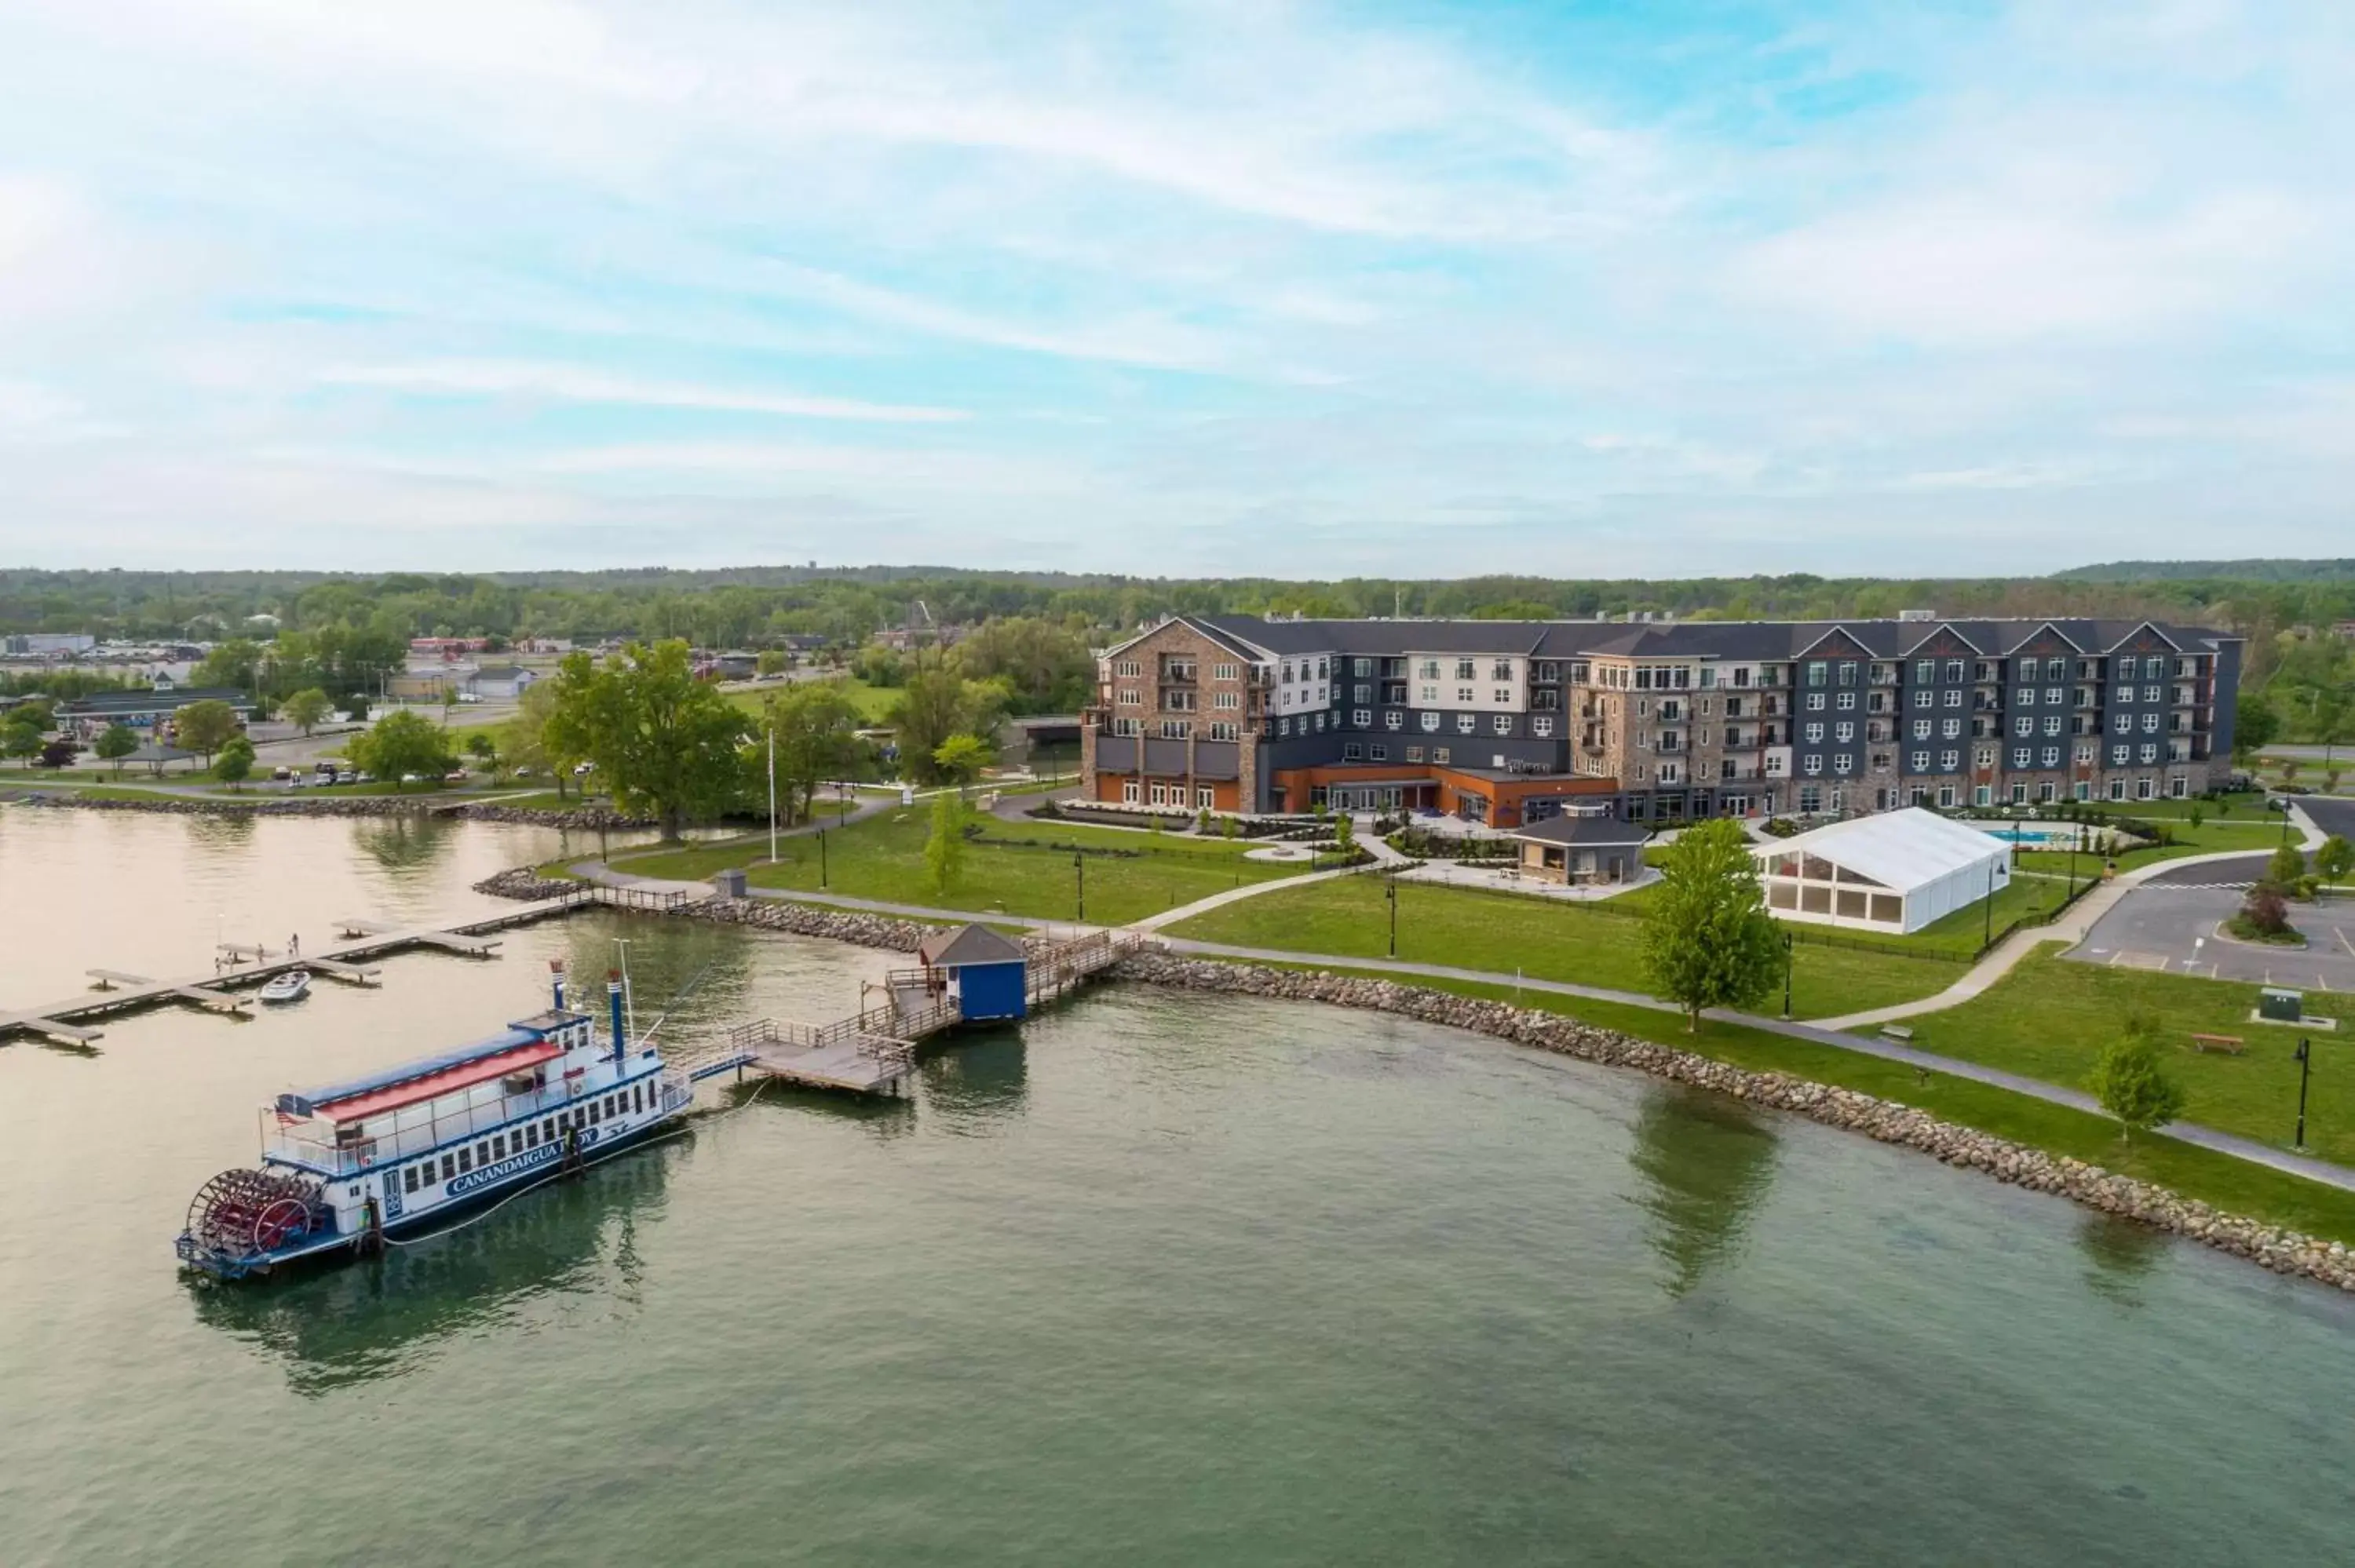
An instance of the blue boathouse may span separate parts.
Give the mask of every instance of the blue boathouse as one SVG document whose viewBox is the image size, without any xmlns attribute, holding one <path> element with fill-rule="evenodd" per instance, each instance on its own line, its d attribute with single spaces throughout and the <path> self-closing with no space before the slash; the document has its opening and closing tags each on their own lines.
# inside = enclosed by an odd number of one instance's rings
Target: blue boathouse
<svg viewBox="0 0 2355 1568">
<path fill-rule="evenodd" d="M 925 972 L 926 989 L 934 996 L 946 995 L 958 1001 L 960 1019 L 966 1022 L 1017 1020 L 1026 1016 L 1027 952 L 1018 943 L 984 926 L 972 923 L 956 931 L 934 936 L 921 946 L 917 954 Z"/>
</svg>

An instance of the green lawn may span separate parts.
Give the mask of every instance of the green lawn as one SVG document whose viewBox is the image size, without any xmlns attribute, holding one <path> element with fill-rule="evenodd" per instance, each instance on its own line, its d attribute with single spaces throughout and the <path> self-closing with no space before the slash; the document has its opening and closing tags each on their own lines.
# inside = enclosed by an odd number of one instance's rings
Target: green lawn
<svg viewBox="0 0 2355 1568">
<path fill-rule="evenodd" d="M 858 710 L 865 726 L 875 726 L 884 723 L 900 694 L 897 688 L 875 687 L 855 676 L 846 675 L 830 678 Z M 728 699 L 750 713 L 760 714 L 769 695 L 791 689 L 795 683 L 779 681 L 727 692 Z"/>
<path fill-rule="evenodd" d="M 1941 1118 L 2157 1183 L 2235 1213 L 2355 1244 L 2355 1194 L 2154 1135 L 2123 1142 L 2108 1119 L 1941 1073 L 1920 1074 L 1902 1064 L 1739 1025 L 1705 1021 L 1697 1033 L 1686 1033 L 1678 1018 L 1647 1009 L 1524 992 L 1519 1002 L 1753 1069 L 1778 1071 L 1915 1107 Z M 1497 1000 L 1514 1001 L 1512 988 L 1449 981 L 1415 980 L 1433 989 Z"/>
<path fill-rule="evenodd" d="M 824 854 L 826 891 L 900 903 L 1068 919 L 1076 916 L 1077 877 L 1071 846 L 1085 848 L 1085 916 L 1090 922 L 1123 923 L 1247 883 L 1299 874 L 1300 865 L 1251 862 L 1241 857 L 1249 842 L 1130 832 L 1056 821 L 977 819 L 993 842 L 968 844 L 963 875 L 947 890 L 932 885 L 923 853 L 932 819 L 928 804 L 922 802 L 827 832 Z M 766 834 L 753 833 L 720 845 L 660 851 L 618 858 L 617 866 L 640 875 L 702 881 L 724 867 L 743 866 L 754 888 L 814 891 L 820 886 L 821 850 L 815 835 L 781 839 L 779 863 L 768 864 Z"/>
<path fill-rule="evenodd" d="M 1518 969 L 1530 977 L 1648 993 L 1638 951 L 1640 920 L 1585 906 L 1522 895 L 1410 883 L 1398 884 L 1398 958 L 1499 972 Z M 1352 877 L 1265 894 L 1182 921 L 1167 934 L 1199 940 L 1295 951 L 1379 959 L 1386 954 L 1390 916 L 1381 878 Z M 1800 940 L 1793 948 L 1794 1015 L 1828 1016 L 1926 996 L 1946 988 L 1966 972 L 1965 965 L 1894 951 L 1859 950 Z M 1779 991 L 1761 1007 L 1780 1009 Z"/>
<path fill-rule="evenodd" d="M 2171 824 L 2175 843 L 2131 851 L 2117 857 L 2117 866 L 2122 871 L 2150 863 L 2198 854 L 2269 850 L 2282 841 L 2278 817 L 2269 821 L 2205 821 L 2199 827 Z M 2022 851 L 2015 857 L 2019 869 L 2066 875 L 2073 857 L 2062 851 Z M 2080 876 L 2087 872 L 2089 860 L 2097 873 L 2101 861 L 2081 853 L 2073 858 Z"/>
<path fill-rule="evenodd" d="M 1908 1020 L 1921 1048 L 2061 1084 L 2081 1087 L 2098 1050 L 2117 1034 L 2128 1012 L 2145 1010 L 2161 1021 L 2171 1071 L 2187 1090 L 2186 1119 L 2286 1147 L 2293 1133 L 2299 1072 L 2292 1055 L 2300 1030 L 2249 1022 L 2259 989 L 2254 985 L 2062 960 L 2055 947 L 2042 948 L 1987 992 L 1960 1007 Z M 2308 992 L 2309 1011 L 2348 1021 L 2342 1033 L 2311 1032 L 2316 1054 L 2308 1108 L 2308 1143 L 2323 1158 L 2355 1163 L 2355 997 Z M 2192 1033 L 2236 1035 L 2247 1042 L 2243 1055 L 2200 1054 L 2189 1043 Z"/>
</svg>

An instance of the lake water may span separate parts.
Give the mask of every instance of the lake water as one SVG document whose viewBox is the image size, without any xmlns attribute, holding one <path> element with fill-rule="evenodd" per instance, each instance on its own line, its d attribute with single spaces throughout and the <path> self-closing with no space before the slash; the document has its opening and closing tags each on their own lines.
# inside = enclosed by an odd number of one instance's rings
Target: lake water
<svg viewBox="0 0 2355 1568">
<path fill-rule="evenodd" d="M 871 1107 L 783 1091 L 714 1091 L 693 1133 L 527 1196 L 467 1230 L 385 1258 L 242 1289 L 178 1277 L 169 1245 L 197 1186 L 254 1153 L 254 1107 L 270 1094 L 470 1040 L 539 1005 L 548 956 L 593 973 L 626 934 L 644 1011 L 706 967 L 681 1035 L 764 1012 L 826 1018 L 849 1010 L 887 956 L 737 929 L 597 915 L 510 933 L 502 959 L 400 957 L 370 993 L 322 984 L 305 1004 L 241 1023 L 176 1010 L 114 1021 L 95 1051 L 0 1046 L 0 1563 L 2316 1563 L 2350 1560 L 2355 1301 L 1806 1122 L 1437 1028 L 1336 1011 L 1107 988 L 1035 1021 L 936 1051 L 909 1102 Z M 214 821 L 0 810 L 0 1009 L 72 995 L 86 967 L 202 973 L 214 940 L 325 940 L 333 916 L 453 915 L 481 906 L 465 884 L 501 865 L 561 853 L 552 835 L 484 824 Z"/>
</svg>

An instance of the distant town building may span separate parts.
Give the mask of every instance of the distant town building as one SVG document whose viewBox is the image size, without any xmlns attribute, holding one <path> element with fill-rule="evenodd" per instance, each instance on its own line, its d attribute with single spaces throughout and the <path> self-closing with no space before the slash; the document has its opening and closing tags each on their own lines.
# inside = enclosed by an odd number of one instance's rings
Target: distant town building
<svg viewBox="0 0 2355 1568">
<path fill-rule="evenodd" d="M 169 722 L 179 709 L 198 702 L 216 700 L 227 703 L 242 721 L 251 718 L 253 701 L 237 689 L 176 686 L 166 680 L 152 690 L 101 692 L 59 704 L 55 712 L 60 732 L 89 740 L 115 724 L 150 732 Z"/>
<path fill-rule="evenodd" d="M 466 678 L 462 689 L 469 694 L 486 699 L 511 699 L 519 697 L 525 689 L 538 678 L 535 671 L 517 664 L 483 665 Z"/>
<path fill-rule="evenodd" d="M 0 654 L 14 657 L 37 658 L 80 655 L 91 652 L 98 644 L 94 635 L 72 633 L 17 633 L 0 638 Z"/>
</svg>

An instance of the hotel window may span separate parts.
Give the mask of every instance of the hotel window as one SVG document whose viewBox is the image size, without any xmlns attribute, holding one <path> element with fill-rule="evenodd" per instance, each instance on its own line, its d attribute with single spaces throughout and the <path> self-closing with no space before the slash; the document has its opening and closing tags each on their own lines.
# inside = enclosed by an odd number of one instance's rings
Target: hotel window
<svg viewBox="0 0 2355 1568">
<path fill-rule="evenodd" d="M 1293 666 L 1287 662 L 1280 666 L 1279 683 L 1290 683 L 1293 679 Z"/>
<path fill-rule="evenodd" d="M 2013 748 L 2011 767 L 2018 769 L 2026 769 L 2031 765 L 2032 756 L 2032 748 L 2023 747 Z"/>
<path fill-rule="evenodd" d="M 1835 726 L 1834 735 L 1838 743 L 1846 744 L 1852 742 L 1854 738 L 1855 726 L 1852 721 L 1843 721 Z"/>
<path fill-rule="evenodd" d="M 1232 722 L 1214 721 L 1208 727 L 1209 738 L 1214 741 L 1235 741 L 1239 739 L 1239 726 Z"/>
<path fill-rule="evenodd" d="M 1826 706 L 1825 694 L 1818 692 L 1811 692 L 1806 694 L 1806 707 L 1808 712 L 1823 712 Z"/>
<path fill-rule="evenodd" d="M 2059 768 L 2062 760 L 2062 748 L 2058 747 L 2045 747 L 2042 753 L 2042 766 L 2048 769 Z"/>
<path fill-rule="evenodd" d="M 1114 665 L 1114 673 L 1116 677 L 1136 678 L 1142 675 L 1142 666 L 1140 662 L 1132 660 L 1115 662 Z"/>
<path fill-rule="evenodd" d="M 2162 677 L 2165 671 L 2165 661 L 2162 656 L 2153 655 L 2145 660 L 2144 672 L 2147 678 L 2156 679 Z"/>
<path fill-rule="evenodd" d="M 2108 790 L 2109 799 L 2115 801 L 2126 800 L 2126 785 L 2124 779 L 2114 779 L 2109 782 Z"/>
<path fill-rule="evenodd" d="M 1963 694 L 1959 688 L 1949 688 L 1945 693 L 1945 706 L 1957 708 L 1962 707 Z"/>
<path fill-rule="evenodd" d="M 1213 705 L 1216 709 L 1231 711 L 1240 709 L 1241 704 L 1241 694 L 1232 692 L 1220 692 L 1213 694 Z"/>
<path fill-rule="evenodd" d="M 1352 685 L 1352 701 L 1362 703 L 1369 701 L 1371 696 L 1371 686 L 1369 683 Z"/>
<path fill-rule="evenodd" d="M 1851 772 L 1854 759 L 1849 754 L 1842 753 L 1833 758 L 1833 766 L 1836 773 L 1845 775 Z"/>
<path fill-rule="evenodd" d="M 1122 688 L 1117 692 L 1116 702 L 1119 706 L 1141 706 L 1143 701 L 1142 691 L 1131 688 Z"/>
<path fill-rule="evenodd" d="M 2142 727 L 2145 733 L 2157 733 L 2160 726 L 2160 716 L 2156 711 L 2142 715 Z"/>
<path fill-rule="evenodd" d="M 1462 682 L 1468 682 L 1475 679 L 1476 662 L 1470 658 L 1459 658 L 1455 662 L 1455 678 Z"/>
<path fill-rule="evenodd" d="M 1819 775 L 1823 769 L 1823 758 L 1818 754 L 1810 754 L 1804 758 L 1803 771 L 1809 775 Z"/>
<path fill-rule="evenodd" d="M 1492 722 L 1494 732 L 1499 736 L 1510 735 L 1511 720 L 1508 715 L 1499 714 L 1493 716 Z"/>
<path fill-rule="evenodd" d="M 1321 681 L 1328 677 L 1327 659 L 1320 657 L 1316 662 L 1316 678 Z M 1306 679 L 1305 664 L 1304 666 L 1304 679 Z"/>
<path fill-rule="evenodd" d="M 2177 799 L 2186 798 L 2188 791 L 2188 779 L 2183 776 L 2179 775 L 2170 779 L 2169 792 L 2171 797 Z"/>
<path fill-rule="evenodd" d="M 2023 737 L 2034 735 L 2035 722 L 2031 716 L 2022 715 L 2015 721 L 2015 734 Z"/>
<path fill-rule="evenodd" d="M 1291 733 L 1291 719 L 1287 716 L 1278 719 L 1278 737 L 1288 737 Z"/>
<path fill-rule="evenodd" d="M 1513 678 L 1513 665 L 1509 660 L 1499 659 L 1494 662 L 1492 668 L 1492 680 L 1498 682 L 1510 682 Z"/>
<path fill-rule="evenodd" d="M 1327 726 L 1327 715 L 1322 710 L 1315 714 L 1315 728 L 1317 733 L 1323 733 Z"/>
<path fill-rule="evenodd" d="M 2093 766 L 2097 760 L 2099 747 L 2091 744 L 2082 744 L 2075 747 L 2074 759 L 2077 764 L 2084 766 Z"/>
<path fill-rule="evenodd" d="M 1827 682 L 1828 666 L 1826 661 L 1807 661 L 1806 667 L 1806 684 L 1809 686 L 1823 686 Z"/>
<path fill-rule="evenodd" d="M 1949 749 L 1941 752 L 1941 769 L 1946 771 L 1955 771 L 1960 766 L 1960 750 Z"/>
<path fill-rule="evenodd" d="M 1951 717 L 1945 720 L 1941 727 L 1944 737 L 1947 739 L 1957 739 L 1961 736 L 1962 720 Z"/>
<path fill-rule="evenodd" d="M 1933 731 L 1932 722 L 1928 720 L 1915 720 L 1913 726 L 1913 737 L 1917 740 L 1926 740 L 1931 737 Z"/>
<path fill-rule="evenodd" d="M 1475 700 L 1475 694 L 1473 689 L 1469 687 L 1459 687 L 1457 691 L 1457 701 L 1460 705 L 1471 705 Z"/>
<path fill-rule="evenodd" d="M 1538 738 L 1550 738 L 1553 734 L 1553 721 L 1550 716 L 1540 715 L 1533 718 L 1531 722 L 1532 735 Z"/>
<path fill-rule="evenodd" d="M 2048 687 L 2044 694 L 2044 701 L 2049 705 L 2059 706 L 2063 704 L 2065 694 L 2063 689 L 2059 687 Z"/>
<path fill-rule="evenodd" d="M 1436 732 L 1440 726 L 1441 715 L 1433 711 L 1424 711 L 1419 715 L 1420 727 L 1426 733 Z"/>
<path fill-rule="evenodd" d="M 1948 682 L 1959 682 L 1963 679 L 1964 666 L 1961 659 L 1951 659 L 1946 662 L 1945 677 Z"/>
<path fill-rule="evenodd" d="M 1352 673 L 1354 676 L 1361 678 L 1369 677 L 1372 673 L 1372 659 L 1365 657 L 1355 657 L 1352 661 Z"/>
<path fill-rule="evenodd" d="M 1213 679 L 1219 681 L 1232 682 L 1241 680 L 1241 666 L 1237 663 L 1229 662 L 1213 665 Z"/>
<path fill-rule="evenodd" d="M 2112 748 L 2112 765 L 2118 767 L 2126 766 L 2131 761 L 2132 747 L 2126 745 L 2117 745 Z"/>
<path fill-rule="evenodd" d="M 2133 716 L 2127 714 L 2120 714 L 2115 716 L 2113 723 L 2114 732 L 2123 735 L 2132 733 Z"/>
<path fill-rule="evenodd" d="M 1934 705 L 1935 694 L 1932 690 L 1923 687 L 1915 689 L 1913 694 L 1913 705 L 1923 709 Z"/>
<path fill-rule="evenodd" d="M 1809 744 L 1818 744 L 1823 740 L 1825 726 L 1819 722 L 1812 722 L 1805 726 L 1805 737 Z"/>
<path fill-rule="evenodd" d="M 1926 684 L 1932 683 L 1935 678 L 1935 661 L 1931 659 L 1921 659 L 1916 662 L 1915 670 L 1915 679 L 1918 683 Z"/>
<path fill-rule="evenodd" d="M 1419 746 L 1409 746 L 1404 748 L 1404 759 L 1410 763 L 1421 763 L 1423 759 L 1423 748 Z"/>
<path fill-rule="evenodd" d="M 1853 711 L 1856 705 L 1856 694 L 1852 692 L 1843 692 L 1838 694 L 1837 705 L 1842 711 Z"/>
<path fill-rule="evenodd" d="M 1359 742 L 1352 741 L 1343 744 L 1343 758 L 1345 761 L 1356 761 L 1362 760 L 1362 748 Z"/>
<path fill-rule="evenodd" d="M 2147 800 L 2154 798 L 2155 791 L 2154 781 L 2147 777 L 2136 780 L 2136 795 L 2137 800 Z"/>
<path fill-rule="evenodd" d="M 1359 729 L 1371 728 L 1372 717 L 1370 709 L 1353 709 L 1352 717 L 1353 726 Z"/>
<path fill-rule="evenodd" d="M 2015 699 L 2015 705 L 2025 706 L 2034 706 L 2037 702 L 2037 693 L 2034 687 L 2022 687 L 2018 690 Z"/>
<path fill-rule="evenodd" d="M 2088 781 L 2079 780 L 2073 787 L 2073 799 L 2080 801 L 2091 800 L 2091 785 Z"/>
<path fill-rule="evenodd" d="M 1404 715 L 1399 710 L 1386 710 L 1383 715 L 1384 727 L 1392 730 L 1400 729 L 1402 726 Z"/>
<path fill-rule="evenodd" d="M 1191 722 L 1185 720 L 1164 719 L 1160 726 L 1162 737 L 1166 739 L 1185 739 L 1191 734 Z"/>
<path fill-rule="evenodd" d="M 1501 705 L 1509 704 L 1511 700 L 1511 694 L 1508 690 L 1500 688 L 1493 691 L 1493 701 L 1497 704 Z"/>
<path fill-rule="evenodd" d="M 2134 688 L 2130 685 L 2122 685 L 2116 689 L 2114 699 L 2115 703 L 2120 705 L 2131 704 L 2134 699 Z"/>
<path fill-rule="evenodd" d="M 2061 715 L 2054 715 L 2045 717 L 2042 732 L 2049 736 L 2057 736 L 2062 733 L 2062 719 Z"/>
<path fill-rule="evenodd" d="M 1459 733 L 1469 735 L 1475 730 L 1476 715 L 1466 713 L 1457 715 L 1457 729 Z"/>
<path fill-rule="evenodd" d="M 2057 681 L 2066 679 L 2068 672 L 2068 660 L 2064 657 L 2055 656 L 2046 660 L 2047 678 Z"/>
<path fill-rule="evenodd" d="M 1451 754 L 1448 747 L 1434 747 L 1432 754 L 1433 765 L 1443 766 L 1449 764 Z"/>
<path fill-rule="evenodd" d="M 1438 688 L 1433 685 L 1425 685 L 1421 688 L 1419 700 L 1425 705 L 1435 704 L 1438 700 Z"/>
<path fill-rule="evenodd" d="M 1420 662 L 1419 674 L 1423 680 L 1436 681 L 1440 676 L 1440 662 L 1435 659 L 1425 659 Z"/>
<path fill-rule="evenodd" d="M 1388 747 L 1382 743 L 1370 743 L 1368 748 L 1370 760 L 1377 762 L 1387 761 Z"/>
<path fill-rule="evenodd" d="M 1851 686 L 1857 683 L 1859 666 L 1854 661 L 1844 661 L 1838 665 L 1838 683 L 1843 686 Z"/>
<path fill-rule="evenodd" d="M 1991 768 L 1996 766 L 1998 753 L 1995 747 L 1979 747 L 1977 753 L 1977 766 L 1982 768 Z"/>
<path fill-rule="evenodd" d="M 2151 765 L 2158 761 L 2158 747 L 2154 745 L 2145 745 L 2140 747 L 2140 761 L 2145 765 Z"/>
</svg>

